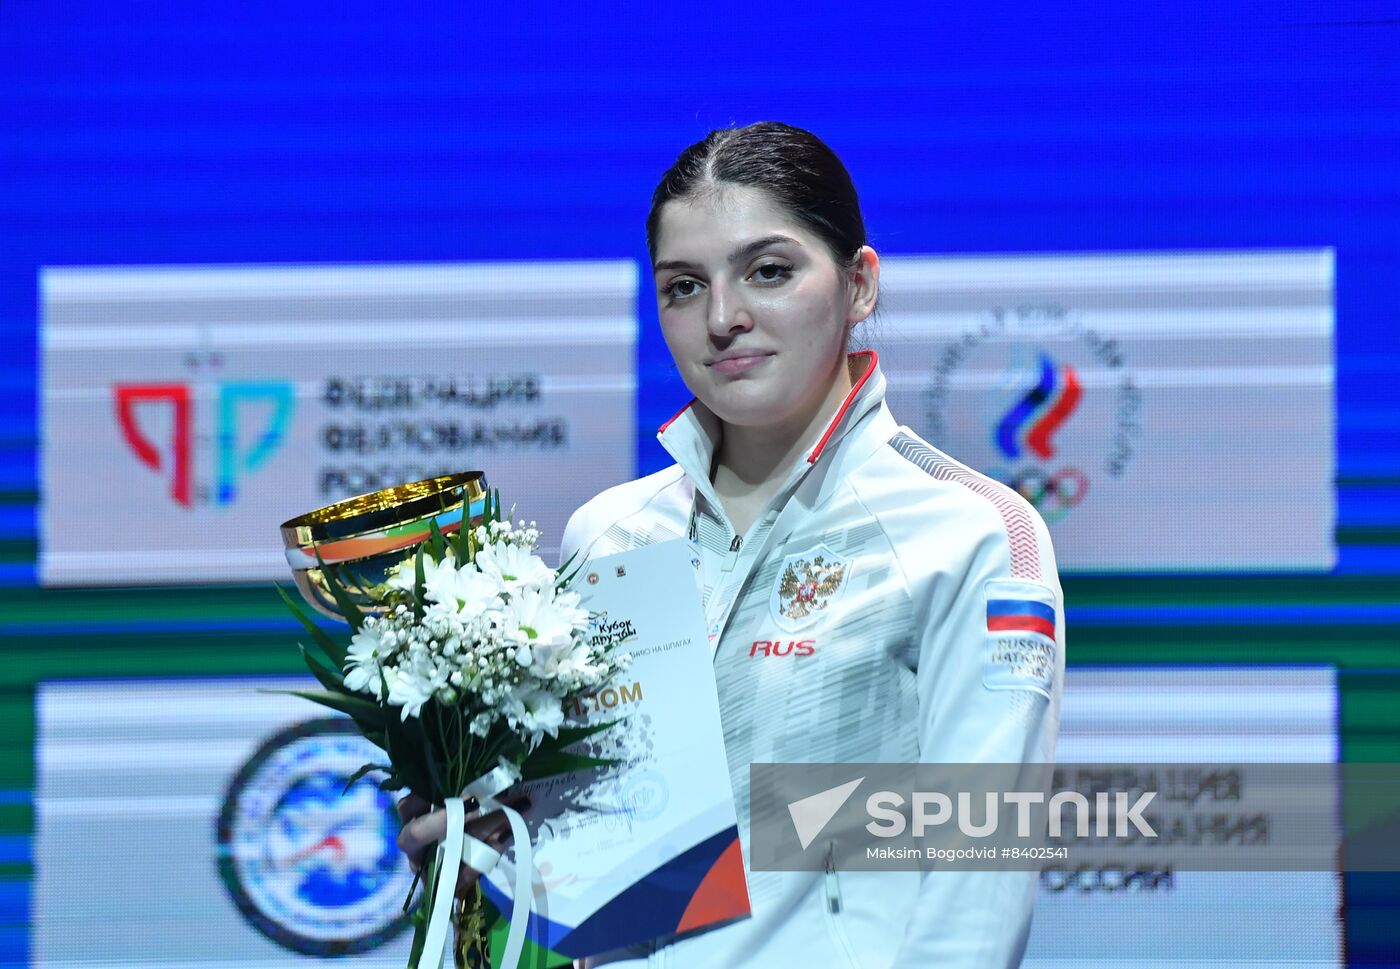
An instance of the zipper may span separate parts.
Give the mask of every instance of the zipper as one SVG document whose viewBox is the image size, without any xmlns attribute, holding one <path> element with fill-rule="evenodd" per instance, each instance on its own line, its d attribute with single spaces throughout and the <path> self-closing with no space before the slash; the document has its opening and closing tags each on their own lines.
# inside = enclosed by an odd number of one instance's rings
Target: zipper
<svg viewBox="0 0 1400 969">
<path fill-rule="evenodd" d="M 834 861 L 834 842 L 829 844 L 826 857 L 824 877 L 825 885 L 825 894 L 823 912 L 831 938 L 849 966 L 855 969 L 861 965 L 847 936 L 840 916 L 842 905 L 839 883 Z"/>
<path fill-rule="evenodd" d="M 825 862 L 825 879 L 826 899 L 828 911 L 832 914 L 838 914 L 841 910 L 841 899 L 838 879 L 834 862 L 834 843 L 830 843 L 828 849 Z"/>
<path fill-rule="evenodd" d="M 735 533 L 722 566 L 722 571 L 728 573 L 732 571 L 738 560 L 740 551 L 742 547 L 742 537 Z"/>
</svg>

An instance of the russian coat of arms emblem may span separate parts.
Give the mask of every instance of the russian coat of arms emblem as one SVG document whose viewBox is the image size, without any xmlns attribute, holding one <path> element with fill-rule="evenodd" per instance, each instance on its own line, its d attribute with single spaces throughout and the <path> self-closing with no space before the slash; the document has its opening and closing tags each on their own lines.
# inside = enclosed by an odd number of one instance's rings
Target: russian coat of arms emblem
<svg viewBox="0 0 1400 969">
<path fill-rule="evenodd" d="M 774 618 L 789 628 L 804 624 L 809 619 L 827 608 L 844 584 L 848 572 L 847 563 L 834 555 L 823 546 L 810 551 L 787 557 L 781 567 L 773 590 L 771 602 Z"/>
</svg>

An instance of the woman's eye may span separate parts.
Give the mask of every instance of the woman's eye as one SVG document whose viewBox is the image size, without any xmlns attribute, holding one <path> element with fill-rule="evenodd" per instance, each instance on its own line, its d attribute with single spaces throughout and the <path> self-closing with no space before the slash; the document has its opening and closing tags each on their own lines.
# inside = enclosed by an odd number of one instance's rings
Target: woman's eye
<svg viewBox="0 0 1400 969">
<path fill-rule="evenodd" d="M 791 272 L 791 267 L 780 264 L 764 264 L 756 269 L 754 274 L 761 282 L 775 282 L 787 278 Z"/>
<path fill-rule="evenodd" d="M 698 281 L 691 279 L 680 279 L 673 282 L 662 291 L 673 299 L 683 299 L 693 295 L 698 290 Z"/>
</svg>

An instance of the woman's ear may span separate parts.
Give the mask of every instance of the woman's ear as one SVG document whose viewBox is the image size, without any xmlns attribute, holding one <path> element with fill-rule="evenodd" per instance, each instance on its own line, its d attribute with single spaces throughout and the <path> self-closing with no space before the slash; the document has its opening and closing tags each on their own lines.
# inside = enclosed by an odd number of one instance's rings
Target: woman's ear
<svg viewBox="0 0 1400 969">
<path fill-rule="evenodd" d="M 864 245 L 858 252 L 852 269 L 851 284 L 849 290 L 850 299 L 847 324 L 854 325 L 869 317 L 874 310 L 878 299 L 880 267 L 879 257 L 873 248 Z"/>
</svg>

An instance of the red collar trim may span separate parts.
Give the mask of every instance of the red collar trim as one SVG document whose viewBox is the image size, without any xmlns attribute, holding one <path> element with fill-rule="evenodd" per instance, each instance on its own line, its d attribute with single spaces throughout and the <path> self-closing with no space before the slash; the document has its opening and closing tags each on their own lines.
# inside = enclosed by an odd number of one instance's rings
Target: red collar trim
<svg viewBox="0 0 1400 969">
<path fill-rule="evenodd" d="M 696 402 L 696 398 L 693 398 L 679 410 L 658 429 L 658 434 L 663 433 L 676 421 Z"/>
<path fill-rule="evenodd" d="M 845 398 L 841 406 L 829 424 L 825 433 L 807 459 L 809 464 L 815 464 L 827 443 L 849 408 L 869 378 L 875 371 L 878 364 L 878 354 L 873 350 L 864 350 L 848 355 L 848 361 L 861 357 L 868 357 L 869 361 L 865 371 L 855 383 Z"/>
<path fill-rule="evenodd" d="M 830 438 L 847 411 L 869 378 L 875 371 L 878 364 L 878 354 L 873 350 L 866 350 L 848 354 L 848 361 L 863 357 L 869 358 L 865 371 L 852 387 L 818 443 L 807 459 L 809 464 L 814 464 L 819 458 Z M 658 433 L 663 433 L 685 413 L 697 401 L 694 397 L 659 428 Z"/>
</svg>

